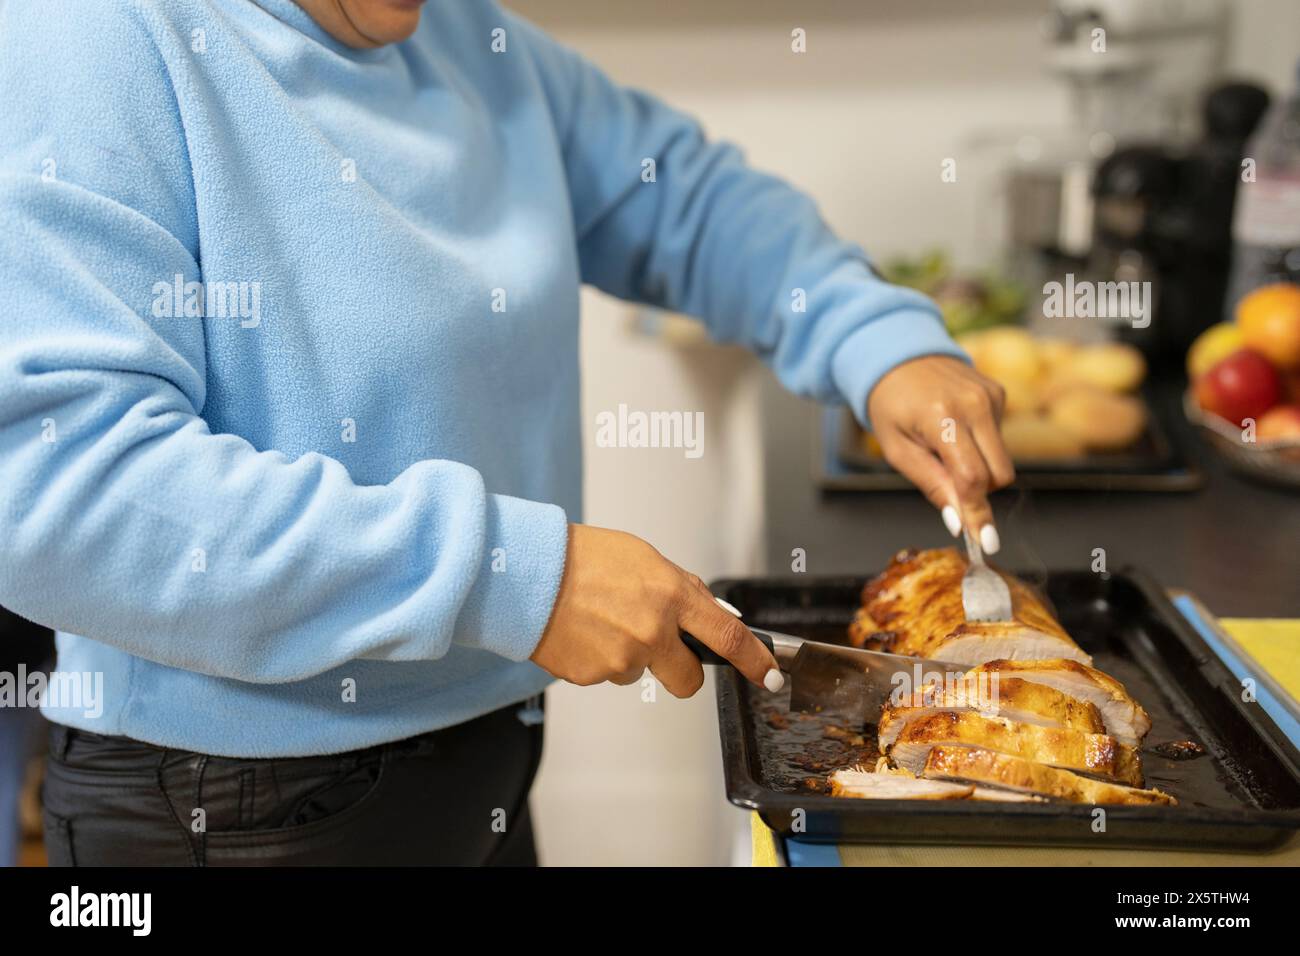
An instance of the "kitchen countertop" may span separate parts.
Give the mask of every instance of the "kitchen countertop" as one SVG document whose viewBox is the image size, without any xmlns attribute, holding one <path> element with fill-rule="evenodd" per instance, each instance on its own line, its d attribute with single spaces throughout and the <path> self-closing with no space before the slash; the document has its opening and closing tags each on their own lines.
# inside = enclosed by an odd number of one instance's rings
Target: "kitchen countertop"
<svg viewBox="0 0 1300 956">
<path fill-rule="evenodd" d="M 1215 615 L 1243 617 L 1300 617 L 1300 492 L 1288 492 L 1239 479 L 1211 456 L 1176 410 L 1177 389 L 1163 389 L 1162 416 L 1174 441 L 1206 472 L 1205 486 L 1192 492 L 1075 492 L 1010 490 L 996 495 L 993 502 L 1004 547 L 997 560 L 1012 569 L 1031 571 L 1090 567 L 1094 548 L 1104 548 L 1109 571 L 1131 565 L 1150 573 L 1164 586 L 1192 591 Z M 768 574 L 790 574 L 792 548 L 806 550 L 806 574 L 874 574 L 901 548 L 941 546 L 952 542 L 934 509 L 916 492 L 824 492 L 815 485 L 813 442 L 819 442 L 821 408 L 790 396 L 769 376 L 763 387 L 765 517 L 764 560 Z"/>
</svg>

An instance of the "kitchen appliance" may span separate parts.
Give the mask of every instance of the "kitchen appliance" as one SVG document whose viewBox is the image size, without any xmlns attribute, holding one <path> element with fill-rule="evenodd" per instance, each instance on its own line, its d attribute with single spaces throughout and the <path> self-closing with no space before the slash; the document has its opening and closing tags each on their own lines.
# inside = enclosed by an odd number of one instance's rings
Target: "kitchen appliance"
<svg viewBox="0 0 1300 956">
<path fill-rule="evenodd" d="M 1008 237 L 1013 268 L 1025 279 L 1058 274 L 1086 261 L 1091 251 L 1093 219 L 1091 185 L 1097 163 L 1108 156 L 1117 143 L 1142 141 L 1175 144 L 1189 140 L 1198 126 L 1196 107 L 1220 67 L 1225 43 L 1225 6 L 1222 0 L 1053 0 L 1047 28 L 1046 69 L 1068 89 L 1068 120 L 1058 129 L 1021 131 L 1008 151 L 1004 182 Z"/>
<path fill-rule="evenodd" d="M 1267 108 L 1269 97 L 1263 89 L 1246 83 L 1227 83 L 1212 89 L 1203 103 L 1204 136 L 1188 146 L 1172 147 L 1159 142 L 1122 146 L 1099 165 L 1094 184 L 1095 215 L 1094 244 L 1086 272 L 1097 282 L 1150 283 L 1155 308 L 1144 323 L 1117 323 L 1118 336 L 1141 348 L 1155 371 L 1180 372 L 1187 349 L 1200 332 L 1225 318 L 1225 299 L 1232 256 L 1232 219 L 1245 143 Z"/>
<path fill-rule="evenodd" d="M 1006 153 L 1002 195 L 1010 271 L 1033 289 L 1069 275 L 1092 282 L 1146 282 L 1162 314 L 1139 334 L 1126 331 L 1159 367 L 1183 344 L 1211 311 L 1210 301 L 1222 299 L 1233 188 L 1244 134 L 1257 120 L 1258 89 L 1236 86 L 1211 93 L 1221 69 L 1227 38 L 1227 5 L 1220 0 L 1053 0 L 1049 22 L 1046 67 L 1068 90 L 1068 120 L 1057 129 L 1023 131 Z M 1056 334 L 1103 336 L 1105 321 L 1049 330 Z"/>
<path fill-rule="evenodd" d="M 1065 628 L 1101 670 L 1115 677 L 1145 706 L 1154 723 L 1141 752 L 1148 785 L 1175 795 L 1178 806 L 1106 806 L 1101 830 L 1096 807 L 1077 804 L 1013 804 L 970 801 L 872 800 L 831 797 L 806 786 L 809 765 L 797 763 L 826 738 L 822 726 L 806 715 L 794 720 L 772 696 L 753 689 L 731 669 L 718 670 L 716 686 L 726 790 L 733 804 L 756 811 L 771 829 L 807 842 L 1184 848 L 1201 850 L 1266 851 L 1286 844 L 1300 829 L 1300 753 L 1151 579 L 1137 570 L 1108 574 L 1068 571 L 1047 574 L 1045 590 Z M 713 592 L 744 611 L 745 619 L 760 627 L 775 626 L 821 640 L 842 640 L 859 600 L 865 578 L 800 578 L 790 579 L 740 579 L 715 582 Z M 874 736 L 859 732 L 855 744 Z M 835 766 L 816 768 L 819 778 Z M 837 734 L 861 729 L 848 725 Z"/>
</svg>

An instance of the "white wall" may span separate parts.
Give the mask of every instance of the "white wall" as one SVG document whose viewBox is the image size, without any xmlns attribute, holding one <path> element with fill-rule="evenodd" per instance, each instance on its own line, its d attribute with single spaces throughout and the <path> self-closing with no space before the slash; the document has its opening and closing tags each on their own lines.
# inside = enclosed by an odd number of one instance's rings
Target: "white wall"
<svg viewBox="0 0 1300 956">
<path fill-rule="evenodd" d="M 1055 126 L 1063 116 L 1065 95 L 1041 70 L 1040 24 L 1045 5 L 1034 0 L 912 0 L 908 3 L 753 0 L 660 0 L 652 4 L 570 0 L 513 0 L 512 6 L 586 54 L 622 82 L 647 88 L 700 117 L 712 134 L 742 144 L 754 164 L 785 175 L 814 194 L 831 224 L 875 254 L 904 253 L 942 242 L 967 262 L 987 260 L 987 190 L 972 135 L 991 128 Z M 624 305 L 590 292 L 584 298 L 584 417 L 587 435 L 587 521 L 640 533 L 679 563 L 706 577 L 757 573 L 761 525 L 756 373 L 743 359 L 702 350 L 676 351 L 624 332 Z M 639 688 L 561 688 L 550 691 L 547 752 L 535 797 L 544 862 L 551 864 L 703 864 L 727 862 L 732 836 L 748 827 L 744 815 L 723 802 L 711 687 L 687 702 L 641 703 Z M 692 463 L 670 452 L 595 449 L 592 438 L 594 415 L 621 402 L 640 408 L 704 410 L 709 442 L 705 457 Z M 1229 65 L 1278 85 L 1289 85 L 1300 42 L 1300 18 L 1295 0 L 1239 0 Z M 958 158 L 958 183 L 940 183 L 939 162 L 946 157 Z M 792 28 L 807 29 L 809 51 L 800 57 L 789 52 Z"/>
</svg>

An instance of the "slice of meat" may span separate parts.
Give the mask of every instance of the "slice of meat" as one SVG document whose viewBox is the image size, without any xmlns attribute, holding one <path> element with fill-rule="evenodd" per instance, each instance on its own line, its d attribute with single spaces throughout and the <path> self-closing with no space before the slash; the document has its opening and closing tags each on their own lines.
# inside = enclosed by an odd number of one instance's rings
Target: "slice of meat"
<svg viewBox="0 0 1300 956">
<path fill-rule="evenodd" d="M 989 750 L 1052 766 L 1102 777 L 1132 786 L 1142 786 L 1141 761 L 1135 749 L 1118 743 L 1112 736 L 1062 728 L 1052 728 L 970 712 L 941 711 L 908 722 L 887 752 L 892 764 L 919 774 L 925 768 L 929 751 L 936 746 L 959 746 Z"/>
<path fill-rule="evenodd" d="M 862 641 L 865 646 L 894 653 L 972 665 L 996 659 L 1026 660 L 1067 658 L 1090 665 L 1092 659 L 1076 645 L 1038 596 L 1020 581 L 1000 571 L 1009 586 L 1012 600 L 1012 621 L 1000 622 L 967 622 L 962 605 L 961 582 L 967 563 L 954 547 L 896 554 L 887 569 L 865 586 L 862 597 L 865 620 L 879 632 L 869 636 L 863 633 L 867 625 L 861 621 L 851 630 L 850 639 Z"/>
<path fill-rule="evenodd" d="M 1045 684 L 1014 678 L 1003 678 L 998 673 L 996 681 L 960 683 L 956 686 L 914 692 L 905 706 L 885 705 L 878 726 L 878 747 L 883 751 L 893 744 L 904 725 L 915 719 L 941 711 L 974 712 L 1047 727 L 1060 727 L 1090 733 L 1102 733 L 1106 731 L 1101 715 L 1093 704 L 1070 696 Z"/>
<path fill-rule="evenodd" d="M 1036 803 L 1043 803 L 1048 802 L 1046 797 L 1035 794 L 1009 790 L 993 787 L 975 786 L 971 795 L 968 799 L 983 802 Z"/>
<path fill-rule="evenodd" d="M 910 799 L 941 800 L 964 799 L 972 795 L 976 788 L 972 785 L 922 779 L 913 775 L 890 772 L 874 772 L 854 768 L 837 770 L 828 777 L 831 796 L 876 799 Z"/>
<path fill-rule="evenodd" d="M 923 778 L 1005 788 L 1071 802 L 1088 804 L 1177 805 L 1177 799 L 1156 789 L 1140 789 L 1088 778 L 1070 771 L 1047 766 L 1017 757 L 977 748 L 937 746 L 931 750 L 922 773 Z"/>
<path fill-rule="evenodd" d="M 1015 661 L 1011 660 L 995 660 L 973 668 L 970 674 L 999 672 L 1001 684 L 1011 677 L 1046 685 L 1079 700 L 1092 703 L 1101 714 L 1107 732 L 1124 745 L 1137 746 L 1150 729 L 1151 721 L 1145 710 L 1132 698 L 1118 681 L 1100 671 L 1072 660 Z"/>
</svg>

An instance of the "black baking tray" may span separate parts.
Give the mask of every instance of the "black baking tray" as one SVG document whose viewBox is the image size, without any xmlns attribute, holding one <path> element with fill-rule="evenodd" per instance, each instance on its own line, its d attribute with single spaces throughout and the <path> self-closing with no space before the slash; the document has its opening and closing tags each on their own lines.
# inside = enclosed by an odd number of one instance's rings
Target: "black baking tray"
<svg viewBox="0 0 1300 956">
<path fill-rule="evenodd" d="M 1086 805 L 847 799 L 803 789 L 784 761 L 798 747 L 796 714 L 790 727 L 771 726 L 771 711 L 784 706 L 725 667 L 717 669 L 717 700 L 727 796 L 734 804 L 757 811 L 768 826 L 780 834 L 818 843 L 1101 846 L 1261 852 L 1291 844 L 1300 828 L 1300 753 L 1256 703 L 1243 702 L 1242 686 L 1151 579 L 1136 569 L 1105 575 L 1079 571 L 1048 573 L 1040 588 L 1075 641 L 1094 658 L 1094 666 L 1118 679 L 1151 715 L 1152 728 L 1141 748 L 1147 783 L 1179 798 L 1174 807 L 1106 806 L 1104 833 L 1094 829 L 1094 808 Z M 713 583 L 713 592 L 739 608 L 750 625 L 842 644 L 866 578 L 815 578 L 801 579 L 733 579 Z M 1191 739 L 1205 747 L 1204 756 L 1176 761 L 1153 752 L 1154 745 Z"/>
</svg>

